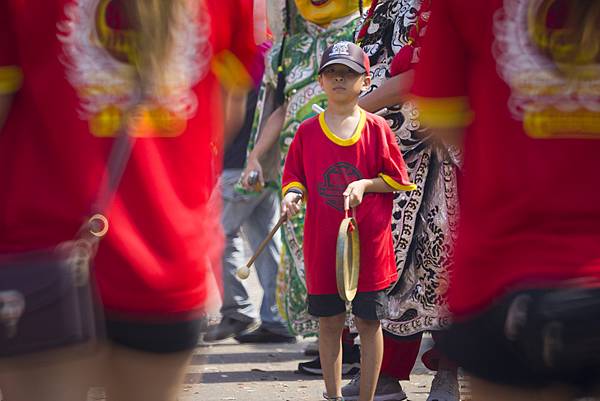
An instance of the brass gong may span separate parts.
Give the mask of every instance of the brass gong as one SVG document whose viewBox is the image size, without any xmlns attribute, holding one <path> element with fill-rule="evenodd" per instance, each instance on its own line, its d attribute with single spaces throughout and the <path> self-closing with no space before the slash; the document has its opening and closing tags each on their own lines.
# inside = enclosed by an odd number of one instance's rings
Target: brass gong
<svg viewBox="0 0 600 401">
<path fill-rule="evenodd" d="M 360 267 L 360 246 L 358 226 L 354 216 L 349 216 L 349 198 L 345 196 L 345 217 L 342 221 L 339 228 L 336 247 L 336 277 L 338 293 L 344 301 L 351 302 L 356 295 L 358 283 Z"/>
</svg>

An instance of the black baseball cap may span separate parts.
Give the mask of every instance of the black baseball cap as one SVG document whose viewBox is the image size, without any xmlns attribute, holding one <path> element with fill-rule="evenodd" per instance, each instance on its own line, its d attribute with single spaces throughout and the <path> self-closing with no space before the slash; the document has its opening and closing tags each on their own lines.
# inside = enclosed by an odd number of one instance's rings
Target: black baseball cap
<svg viewBox="0 0 600 401">
<path fill-rule="evenodd" d="M 343 41 L 334 44 L 326 49 L 322 56 L 319 70 L 319 74 L 328 66 L 335 64 L 342 64 L 361 74 L 368 74 L 370 70 L 370 66 L 368 58 L 365 52 L 357 45 L 351 42 Z"/>
</svg>

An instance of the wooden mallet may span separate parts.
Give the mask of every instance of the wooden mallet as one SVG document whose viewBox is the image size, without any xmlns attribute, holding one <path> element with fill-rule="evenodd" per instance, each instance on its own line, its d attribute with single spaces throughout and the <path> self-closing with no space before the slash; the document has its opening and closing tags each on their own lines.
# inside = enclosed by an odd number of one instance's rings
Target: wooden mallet
<svg viewBox="0 0 600 401">
<path fill-rule="evenodd" d="M 279 219 L 268 235 L 262 242 L 254 254 L 246 264 L 246 265 L 238 268 L 236 273 L 239 278 L 243 280 L 248 279 L 250 272 L 250 268 L 256 260 L 260 255 L 269 242 L 282 225 L 287 219 L 287 215 L 283 214 Z"/>
<path fill-rule="evenodd" d="M 246 265 L 238 268 L 236 272 L 238 278 L 244 280 L 248 278 L 250 273 L 250 268 L 254 263 L 255 261 L 260 255 L 269 242 L 287 219 L 287 215 L 283 214 L 279 219 L 275 226 L 271 230 L 267 237 L 263 240 L 257 249 L 254 254 L 246 264 Z M 303 197 L 299 196 L 297 202 Z"/>
</svg>

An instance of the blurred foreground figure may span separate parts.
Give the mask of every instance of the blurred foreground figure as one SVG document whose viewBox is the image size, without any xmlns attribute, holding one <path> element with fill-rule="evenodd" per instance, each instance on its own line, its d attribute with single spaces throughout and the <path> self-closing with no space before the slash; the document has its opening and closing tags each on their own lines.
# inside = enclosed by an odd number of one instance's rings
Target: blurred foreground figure
<svg viewBox="0 0 600 401">
<path fill-rule="evenodd" d="M 413 90 L 425 125 L 435 128 L 440 140 L 464 143 L 464 175 L 460 182 L 461 216 L 455 263 L 448 300 L 456 320 L 443 344 L 446 353 L 473 376 L 473 400 L 569 399 L 581 395 L 598 395 L 600 379 L 600 180 L 597 161 L 600 154 L 600 1 L 494 0 L 481 1 L 435 0 Z"/>
<path fill-rule="evenodd" d="M 236 89 L 242 96 L 252 80 L 245 67 L 255 56 L 252 1 L 244 1 L 108 0 L 49 0 L 42 2 L 3 0 L 0 5 L 0 256 L 53 247 L 74 239 L 95 205 L 115 138 L 126 124 L 133 148 L 111 206 L 103 211 L 111 224 L 95 258 L 93 273 L 104 311 L 107 343 L 92 354 L 81 354 L 79 345 L 31 354 L 0 358 L 0 388 L 7 401 L 83 401 L 90 385 L 106 385 L 109 401 L 174 401 L 203 322 L 203 308 L 207 292 L 206 278 L 214 263 L 219 263 L 222 246 L 218 206 L 208 203 L 220 171 L 223 134 L 222 94 Z M 0 320 L 0 344 L 23 333 L 24 328 L 7 319 L 23 317 L 15 313 L 18 297 L 0 284 L 0 297 Z M 42 333 L 60 323 L 46 318 L 47 325 L 36 329 Z M 25 317 L 36 304 L 24 308 Z M 45 293 L 38 291 L 39 304 L 43 298 Z"/>
</svg>

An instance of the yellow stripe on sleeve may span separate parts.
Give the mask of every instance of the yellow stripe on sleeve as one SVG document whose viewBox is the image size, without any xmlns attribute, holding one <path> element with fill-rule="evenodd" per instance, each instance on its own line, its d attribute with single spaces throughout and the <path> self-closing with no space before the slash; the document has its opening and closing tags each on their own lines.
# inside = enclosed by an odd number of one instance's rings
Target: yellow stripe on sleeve
<svg viewBox="0 0 600 401">
<path fill-rule="evenodd" d="M 282 188 L 282 192 L 283 196 L 285 196 L 289 189 L 294 188 L 300 189 L 303 193 L 303 198 L 306 198 L 307 192 L 306 188 L 305 187 L 302 183 L 295 181 L 293 181 L 286 185 Z"/>
<path fill-rule="evenodd" d="M 409 185 L 404 185 L 399 183 L 391 177 L 385 174 L 381 173 L 380 172 L 379 177 L 383 179 L 385 183 L 395 190 L 398 191 L 412 191 L 416 189 L 417 187 L 416 185 L 412 183 Z"/>
<path fill-rule="evenodd" d="M 211 65 L 212 70 L 224 87 L 230 90 L 246 90 L 252 86 L 252 79 L 242 62 L 229 50 L 225 50 L 215 55 Z"/>
<path fill-rule="evenodd" d="M 438 98 L 412 97 L 411 100 L 416 104 L 419 111 L 419 118 L 425 127 L 432 128 L 462 128 L 467 126 L 472 122 L 473 114 L 465 97 Z"/>
<path fill-rule="evenodd" d="M 22 84 L 23 80 L 23 74 L 21 69 L 17 66 L 0 66 L 0 95 L 6 95 L 11 94 L 17 92 L 20 88 Z"/>
</svg>

